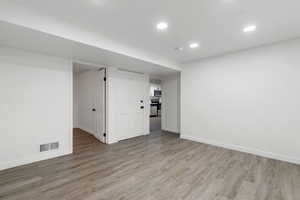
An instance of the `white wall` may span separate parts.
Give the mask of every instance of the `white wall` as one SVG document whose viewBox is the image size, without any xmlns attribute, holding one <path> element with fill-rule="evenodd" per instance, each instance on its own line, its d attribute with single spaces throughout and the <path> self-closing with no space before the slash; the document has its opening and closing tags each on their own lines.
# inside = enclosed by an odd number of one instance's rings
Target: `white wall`
<svg viewBox="0 0 300 200">
<path fill-rule="evenodd" d="M 233 54 L 215 58 L 208 59 L 195 63 L 190 64 L 183 67 L 182 78 L 182 107 L 182 119 L 181 124 L 182 132 L 182 137 L 206 143 L 217 145 L 248 152 L 260 155 L 293 162 L 300 163 L 300 116 L 300 40 L 296 40 L 249 50 Z"/>
<path fill-rule="evenodd" d="M 96 131 L 96 123 L 94 114 L 95 113 L 91 110 L 96 107 L 96 92 L 95 94 L 96 88 L 96 84 L 100 84 L 97 80 L 97 74 L 95 70 L 87 70 L 87 71 L 76 73 L 77 77 L 77 89 L 78 97 L 77 95 L 78 119 L 78 128 L 79 128 L 92 134 L 96 136 L 97 132 Z"/>
<path fill-rule="evenodd" d="M 122 104 L 126 104 L 126 99 L 122 98 L 119 98 L 119 91 L 120 85 L 124 84 L 123 77 L 120 73 L 125 73 L 120 71 L 116 68 L 111 67 L 107 69 L 107 127 L 108 139 L 108 143 L 114 143 L 119 141 L 122 136 L 122 131 L 118 127 L 119 118 L 121 114 L 120 111 L 120 106 L 125 106 Z M 140 81 L 140 83 L 144 88 L 144 95 L 145 105 L 149 102 L 149 75 L 144 75 L 136 74 L 136 78 Z M 145 106 L 144 121 L 144 134 L 149 134 L 150 130 L 149 120 L 150 108 L 149 106 Z M 134 79 L 134 72 L 133 77 Z"/>
<path fill-rule="evenodd" d="M 70 61 L 58 58 L 41 55 L 3 47 L 0 47 L 0 129 L 1 136 L 0 145 L 0 170 L 45 159 L 72 153 L 72 65 Z M 59 150 L 55 150 L 39 153 L 39 145 L 45 143 L 56 142 L 59 141 Z"/>
<path fill-rule="evenodd" d="M 180 74 L 173 74 L 175 75 L 170 75 L 163 78 L 162 81 L 161 85 L 162 89 L 162 106 L 161 110 L 162 114 L 162 130 L 178 133 L 180 133 L 180 80 Z"/>
</svg>

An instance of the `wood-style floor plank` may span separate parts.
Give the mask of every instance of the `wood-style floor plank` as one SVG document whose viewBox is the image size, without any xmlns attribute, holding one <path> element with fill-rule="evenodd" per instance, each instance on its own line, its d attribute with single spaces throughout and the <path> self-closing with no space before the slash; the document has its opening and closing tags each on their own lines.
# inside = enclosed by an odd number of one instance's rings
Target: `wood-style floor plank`
<svg viewBox="0 0 300 200">
<path fill-rule="evenodd" d="M 84 200 L 205 200 L 300 200 L 300 166 L 216 147 L 208 145 L 180 139 L 177 135 L 164 132 L 157 132 L 148 136 L 139 137 L 127 140 L 111 145 L 106 145 L 99 142 L 93 137 L 77 128 L 74 132 L 74 151 L 73 155 L 52 159 L 14 168 L 0 171 L 0 199 L 22 200 L 26 199 L 37 200 Z"/>
</svg>

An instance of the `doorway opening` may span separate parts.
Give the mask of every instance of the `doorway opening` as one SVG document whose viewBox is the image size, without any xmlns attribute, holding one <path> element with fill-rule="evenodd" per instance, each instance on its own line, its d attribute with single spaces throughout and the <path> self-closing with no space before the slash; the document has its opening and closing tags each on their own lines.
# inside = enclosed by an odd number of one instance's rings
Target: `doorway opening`
<svg viewBox="0 0 300 200">
<path fill-rule="evenodd" d="M 106 136 L 106 77 L 106 68 L 86 65 L 87 64 L 74 63 L 73 66 L 73 129 L 74 127 L 73 136 L 74 152 L 77 152 L 92 146 L 107 143 Z"/>
<path fill-rule="evenodd" d="M 162 127 L 161 118 L 162 100 L 162 93 L 161 80 L 157 79 L 151 79 L 150 77 L 150 133 L 157 132 L 161 131 Z"/>
</svg>

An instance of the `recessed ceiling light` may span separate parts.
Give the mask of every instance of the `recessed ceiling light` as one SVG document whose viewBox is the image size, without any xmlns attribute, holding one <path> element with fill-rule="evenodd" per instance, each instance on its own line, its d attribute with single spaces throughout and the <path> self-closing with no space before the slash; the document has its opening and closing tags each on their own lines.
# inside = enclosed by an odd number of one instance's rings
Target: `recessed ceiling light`
<svg viewBox="0 0 300 200">
<path fill-rule="evenodd" d="M 251 25 L 244 27 L 243 32 L 247 33 L 248 32 L 252 32 L 256 30 L 256 25 Z"/>
<path fill-rule="evenodd" d="M 159 22 L 156 27 L 158 30 L 166 30 L 168 28 L 168 24 L 165 22 Z"/>
<path fill-rule="evenodd" d="M 192 43 L 188 46 L 193 49 L 200 47 L 199 46 L 199 44 L 197 43 Z"/>
</svg>

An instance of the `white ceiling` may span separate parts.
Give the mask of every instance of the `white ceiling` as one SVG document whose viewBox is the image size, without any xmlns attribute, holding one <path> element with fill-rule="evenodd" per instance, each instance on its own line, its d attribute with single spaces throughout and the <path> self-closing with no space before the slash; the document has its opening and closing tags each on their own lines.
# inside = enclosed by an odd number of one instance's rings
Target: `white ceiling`
<svg viewBox="0 0 300 200">
<path fill-rule="evenodd" d="M 164 64 L 174 62 L 172 64 L 188 62 L 206 57 L 213 56 L 283 40 L 300 37 L 300 0 L 294 0 L 75 0 L 51 0 L 47 1 L 35 0 L 2 0 L 0 4 L 0 19 L 16 23 L 21 22 L 26 25 L 40 24 L 45 23 L 49 28 L 45 26 L 43 31 L 58 31 L 53 28 L 53 23 L 60 23 L 71 27 L 76 27 L 78 31 L 86 31 L 115 42 L 121 48 L 114 48 L 132 55 L 137 52 L 144 52 L 139 55 L 152 61 L 158 60 L 156 64 Z M 165 32 L 158 32 L 155 28 L 156 23 L 162 20 L 168 22 L 170 28 Z M 257 24 L 257 29 L 256 33 L 246 34 L 242 32 L 243 27 L 249 24 Z M 188 44 L 193 41 L 200 42 L 200 48 L 193 50 L 188 49 Z M 184 47 L 183 52 L 173 51 L 177 47 Z M 76 32 L 69 33 L 70 37 Z M 52 23 L 48 24 L 50 18 Z"/>
<path fill-rule="evenodd" d="M 34 52 L 70 59 L 74 62 L 85 64 L 86 65 L 81 65 L 81 69 L 87 69 L 83 66 L 94 68 L 104 67 L 102 66 L 113 67 L 148 74 L 154 77 L 160 77 L 179 72 L 176 70 L 172 69 L 134 58 L 128 56 L 105 50 L 84 44 L 55 36 L 38 31 L 0 21 L 0 45 L 27 50 Z"/>
</svg>

